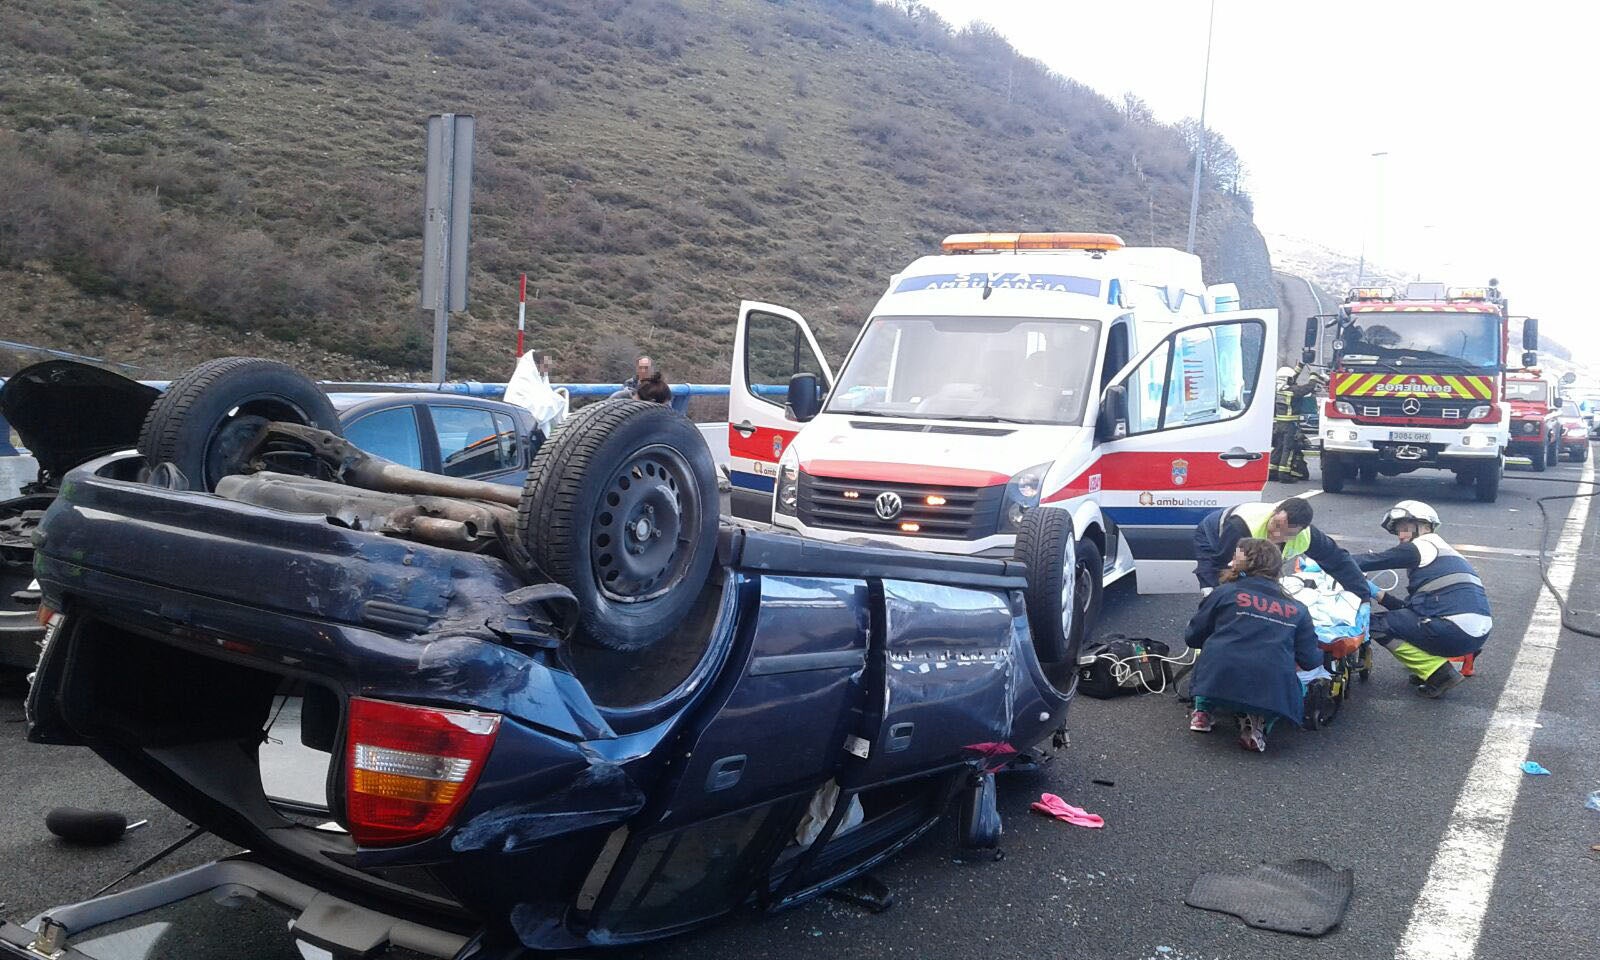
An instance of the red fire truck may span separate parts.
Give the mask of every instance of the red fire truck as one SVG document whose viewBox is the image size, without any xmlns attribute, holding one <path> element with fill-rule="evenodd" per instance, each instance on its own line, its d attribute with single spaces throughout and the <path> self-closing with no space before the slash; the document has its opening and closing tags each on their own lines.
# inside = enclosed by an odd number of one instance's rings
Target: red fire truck
<svg viewBox="0 0 1600 960">
<path fill-rule="evenodd" d="M 1473 486 L 1480 502 L 1497 500 L 1512 414 L 1506 399 L 1505 375 L 1508 368 L 1536 364 L 1538 320 L 1524 320 L 1522 363 L 1508 359 L 1510 319 L 1506 302 L 1492 282 L 1489 287 L 1449 288 L 1437 283 L 1410 283 L 1403 292 L 1391 286 L 1353 288 L 1336 315 L 1309 318 L 1306 329 L 1307 355 L 1312 358 L 1324 327 L 1332 327 L 1329 391 L 1320 420 L 1323 489 L 1338 494 L 1351 479 L 1369 481 L 1422 469 L 1450 470 L 1460 484 Z"/>
</svg>

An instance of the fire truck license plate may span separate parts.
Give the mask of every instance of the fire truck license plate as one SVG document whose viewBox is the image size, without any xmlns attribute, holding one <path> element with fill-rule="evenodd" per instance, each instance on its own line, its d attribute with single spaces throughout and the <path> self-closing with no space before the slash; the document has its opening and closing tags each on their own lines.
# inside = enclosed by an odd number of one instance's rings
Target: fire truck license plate
<svg viewBox="0 0 1600 960">
<path fill-rule="evenodd" d="M 1390 431 L 1389 436 L 1390 440 L 1396 442 L 1420 442 L 1425 443 L 1430 441 L 1431 437 L 1429 433 L 1425 431 Z"/>
</svg>

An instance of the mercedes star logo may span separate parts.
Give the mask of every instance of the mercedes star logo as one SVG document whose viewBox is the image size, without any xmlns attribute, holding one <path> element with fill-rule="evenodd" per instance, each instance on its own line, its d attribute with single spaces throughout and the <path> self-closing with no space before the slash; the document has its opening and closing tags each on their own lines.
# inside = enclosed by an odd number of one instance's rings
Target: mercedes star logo
<svg viewBox="0 0 1600 960">
<path fill-rule="evenodd" d="M 1420 413 L 1422 406 L 1419 400 L 1414 398 L 1408 398 L 1402 402 L 1402 409 L 1405 414 L 1409 416 L 1414 416 Z"/>
<path fill-rule="evenodd" d="M 877 496 L 875 500 L 875 510 L 878 517 L 883 520 L 888 521 L 892 520 L 901 514 L 903 505 L 901 497 L 892 491 L 885 491 Z"/>
</svg>

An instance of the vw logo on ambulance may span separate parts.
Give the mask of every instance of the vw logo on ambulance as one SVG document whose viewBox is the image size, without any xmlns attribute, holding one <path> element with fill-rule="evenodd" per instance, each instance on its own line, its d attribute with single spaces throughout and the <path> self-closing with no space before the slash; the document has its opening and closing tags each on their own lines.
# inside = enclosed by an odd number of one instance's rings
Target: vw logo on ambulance
<svg viewBox="0 0 1600 960">
<path fill-rule="evenodd" d="M 896 493 L 892 491 L 886 491 L 879 494 L 875 500 L 875 512 L 880 519 L 890 521 L 898 517 L 903 508 L 902 498 Z"/>
</svg>

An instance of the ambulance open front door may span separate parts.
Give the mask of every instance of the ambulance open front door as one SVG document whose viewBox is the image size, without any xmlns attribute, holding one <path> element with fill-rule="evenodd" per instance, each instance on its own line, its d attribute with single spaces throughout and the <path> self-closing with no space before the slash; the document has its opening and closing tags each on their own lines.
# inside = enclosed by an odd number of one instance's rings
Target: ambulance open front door
<svg viewBox="0 0 1600 960">
<path fill-rule="evenodd" d="M 1277 311 L 1225 313 L 1174 331 L 1113 378 L 1102 401 L 1101 418 L 1114 417 L 1117 422 L 1102 425 L 1098 466 L 1102 513 L 1115 524 L 1133 556 L 1140 593 L 1190 592 L 1198 589 L 1194 576 L 1193 534 L 1202 517 L 1219 508 L 1259 500 L 1268 477 L 1273 407 L 1272 380 L 1277 338 Z M 1127 414 L 1119 418 L 1108 399 L 1120 386 Z"/>
<path fill-rule="evenodd" d="M 734 343 L 729 400 L 729 464 L 732 514 L 743 519 L 770 521 L 777 462 L 802 425 L 784 416 L 790 378 L 803 372 L 815 375 L 822 391 L 832 390 L 833 376 L 806 322 L 797 312 L 770 304 L 742 301 Z"/>
</svg>

